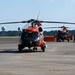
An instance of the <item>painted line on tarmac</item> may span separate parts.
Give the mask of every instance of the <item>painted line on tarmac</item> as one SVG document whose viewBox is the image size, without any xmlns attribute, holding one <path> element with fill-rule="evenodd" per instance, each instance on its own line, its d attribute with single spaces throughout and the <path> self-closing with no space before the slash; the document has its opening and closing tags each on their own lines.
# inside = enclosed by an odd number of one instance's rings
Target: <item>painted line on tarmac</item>
<svg viewBox="0 0 75 75">
<path fill-rule="evenodd" d="M 30 53 L 25 53 L 27 54 L 22 54 L 21 57 L 24 58 Z"/>
<path fill-rule="evenodd" d="M 75 71 L 75 68 L 44 68 L 46 69 L 39 68 L 39 70 L 35 68 L 36 69 L 31 68 L 33 69 L 29 69 L 21 70 L 23 69 L 19 70 L 21 69 L 17 70 L 0 70 L 0 72 L 38 72 L 36 71 L 40 72 L 41 70 L 41 72 L 45 71 L 43 72 L 52 71 Z"/>
<path fill-rule="evenodd" d="M 29 72 L 31 70 L 0 70 L 0 72 Z"/>
</svg>

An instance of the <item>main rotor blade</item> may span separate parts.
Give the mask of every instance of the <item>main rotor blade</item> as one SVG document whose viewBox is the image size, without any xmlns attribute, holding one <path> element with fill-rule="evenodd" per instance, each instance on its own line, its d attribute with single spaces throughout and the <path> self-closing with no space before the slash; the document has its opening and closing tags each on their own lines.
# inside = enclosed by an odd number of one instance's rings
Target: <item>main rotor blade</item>
<svg viewBox="0 0 75 75">
<path fill-rule="evenodd" d="M 37 21 L 38 22 L 45 23 L 54 23 L 67 24 L 75 24 L 75 23 L 69 22 L 64 22 L 52 21 Z M 0 23 L 1 24 L 11 24 L 24 23 L 28 23 L 32 22 L 32 19 L 31 19 L 27 21 L 23 21 L 13 22 L 8 22 Z M 36 21 L 34 19 L 34 22 L 36 22 Z"/>
<path fill-rule="evenodd" d="M 65 28 L 63 27 L 68 28 L 70 27 L 61 26 L 59 27 L 44 27 L 44 29 L 55 28 Z"/>
<path fill-rule="evenodd" d="M 56 28 L 60 28 L 58 27 L 44 27 L 44 29 Z"/>
<path fill-rule="evenodd" d="M 0 23 L 1 24 L 12 24 L 23 23 L 28 23 L 28 21 L 21 21 L 17 22 L 8 22 Z"/>
<path fill-rule="evenodd" d="M 66 24 L 75 24 L 75 23 L 69 22 L 64 22 L 52 21 L 41 21 L 39 22 L 46 23 L 55 23 Z"/>
</svg>

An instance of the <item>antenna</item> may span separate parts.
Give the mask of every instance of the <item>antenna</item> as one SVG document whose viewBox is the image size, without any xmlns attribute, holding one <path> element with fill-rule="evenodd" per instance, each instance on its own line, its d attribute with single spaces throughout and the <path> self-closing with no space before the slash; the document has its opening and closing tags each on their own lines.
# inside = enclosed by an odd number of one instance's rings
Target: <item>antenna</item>
<svg viewBox="0 0 75 75">
<path fill-rule="evenodd" d="M 38 19 L 40 14 L 40 10 L 37 16 L 37 21 Z"/>
</svg>

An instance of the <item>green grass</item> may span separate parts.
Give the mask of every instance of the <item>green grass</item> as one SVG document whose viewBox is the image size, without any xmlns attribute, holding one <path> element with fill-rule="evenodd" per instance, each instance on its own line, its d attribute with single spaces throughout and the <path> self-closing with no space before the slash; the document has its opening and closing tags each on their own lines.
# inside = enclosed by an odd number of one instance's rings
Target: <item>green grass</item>
<svg viewBox="0 0 75 75">
<path fill-rule="evenodd" d="M 20 38 L 20 36 L 0 36 L 0 38 Z"/>
</svg>

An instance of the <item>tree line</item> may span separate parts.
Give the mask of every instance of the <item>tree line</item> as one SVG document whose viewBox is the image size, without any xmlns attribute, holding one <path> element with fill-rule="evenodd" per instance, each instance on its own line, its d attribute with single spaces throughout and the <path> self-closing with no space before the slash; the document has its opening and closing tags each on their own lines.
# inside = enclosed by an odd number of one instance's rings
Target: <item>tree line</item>
<svg viewBox="0 0 75 75">
<path fill-rule="evenodd" d="M 20 36 L 22 32 L 23 31 L 0 31 L 0 36 Z M 55 35 L 57 31 L 44 31 L 44 36 L 54 36 Z M 75 35 L 75 30 L 70 31 L 71 34 L 74 35 Z"/>
<path fill-rule="evenodd" d="M 18 30 L 14 31 L 6 31 L 4 27 L 2 27 L 0 32 L 0 36 L 20 36 L 22 32 L 18 26 Z M 56 34 L 57 30 L 54 30 L 50 31 L 44 31 L 44 36 L 54 36 Z M 69 30 L 69 34 L 70 33 L 73 35 L 75 35 L 75 30 Z"/>
</svg>

